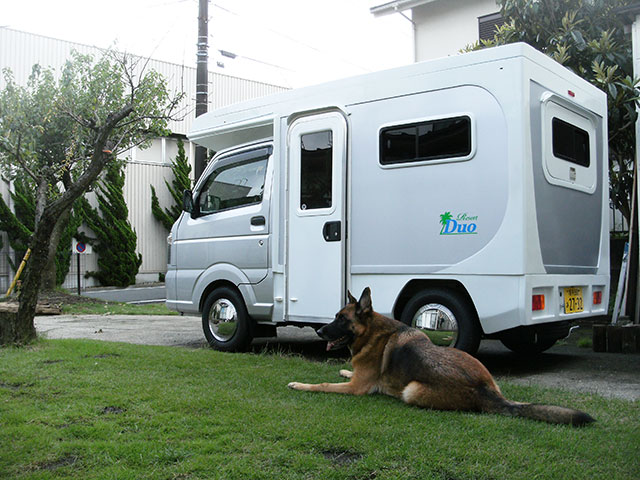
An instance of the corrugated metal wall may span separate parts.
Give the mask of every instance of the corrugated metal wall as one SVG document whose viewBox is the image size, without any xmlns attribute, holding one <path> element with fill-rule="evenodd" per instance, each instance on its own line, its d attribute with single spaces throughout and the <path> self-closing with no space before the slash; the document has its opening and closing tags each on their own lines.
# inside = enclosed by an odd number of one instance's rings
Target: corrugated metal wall
<svg viewBox="0 0 640 480">
<path fill-rule="evenodd" d="M 125 190 L 124 194 L 129 210 L 129 219 L 138 236 L 138 250 L 144 259 L 138 276 L 138 282 L 158 281 L 158 274 L 166 271 L 166 237 L 168 233 L 151 215 L 151 195 L 150 184 L 155 186 L 161 205 L 168 205 L 171 199 L 163 180 L 171 181 L 172 174 L 170 164 L 177 154 L 176 138 L 156 139 L 150 148 L 145 150 L 135 149 L 122 157 L 127 159 Z M 72 49 L 84 54 L 102 55 L 103 49 L 0 27 L 0 69 L 10 68 L 18 84 L 26 84 L 34 63 L 59 70 L 70 56 Z M 171 92 L 185 92 L 184 98 L 179 108 L 179 115 L 183 120 L 170 122 L 169 127 L 175 134 L 186 135 L 195 116 L 195 98 L 196 68 L 154 60 L 139 59 L 139 65 L 151 70 L 155 70 L 164 76 Z M 209 72 L 209 109 L 214 109 L 238 102 L 286 90 L 282 87 Z M 7 248 L 6 243 L 0 255 L 0 289 L 6 289 L 11 273 L 6 261 Z M 81 272 L 98 268 L 94 253 L 82 257 Z M 77 282 L 75 258 L 72 262 L 72 269 L 63 286 L 75 289 Z M 193 165 L 193 145 L 185 141 L 185 150 Z M 8 197 L 8 184 L 0 181 L 0 192 L 7 201 Z M 82 286 L 94 286 L 94 280 L 81 278 Z M 4 87 L 4 80 L 0 75 L 0 89 Z"/>
<path fill-rule="evenodd" d="M 171 183 L 173 175 L 169 164 L 158 164 L 143 162 L 127 162 L 125 172 L 125 195 L 129 212 L 129 221 L 135 229 L 138 239 L 138 251 L 142 256 L 143 262 L 140 269 L 139 275 L 144 275 L 147 281 L 158 281 L 158 272 L 165 272 L 167 255 L 166 244 L 167 230 L 151 215 L 151 185 L 153 185 L 161 205 L 168 206 L 173 201 L 164 181 Z"/>
<path fill-rule="evenodd" d="M 86 54 L 101 55 L 105 50 L 94 47 L 0 27 L 0 70 L 10 67 L 18 84 L 26 84 L 34 64 L 38 64 L 59 70 L 70 56 L 73 50 Z M 150 60 L 134 57 L 139 60 L 138 65 L 147 69 L 156 71 L 163 75 L 171 92 L 184 92 L 185 96 L 178 109 L 183 120 L 170 122 L 169 128 L 175 133 L 186 135 L 195 116 L 195 98 L 196 68 L 150 59 Z M 286 90 L 283 87 L 225 75 L 209 71 L 209 109 L 215 109 L 237 102 Z M 0 89 L 5 82 L 0 75 Z"/>
</svg>

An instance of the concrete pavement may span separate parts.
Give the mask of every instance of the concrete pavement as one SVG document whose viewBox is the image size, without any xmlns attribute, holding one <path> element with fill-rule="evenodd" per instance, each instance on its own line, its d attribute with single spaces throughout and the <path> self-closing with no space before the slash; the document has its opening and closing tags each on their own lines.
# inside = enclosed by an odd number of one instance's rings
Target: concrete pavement
<svg viewBox="0 0 640 480">
<path fill-rule="evenodd" d="M 35 322 L 37 332 L 47 338 L 54 339 L 75 338 L 122 342 L 145 345 L 200 347 L 209 346 L 203 334 L 201 316 L 157 315 L 58 315 L 56 316 L 37 316 Z M 278 329 L 278 337 L 272 341 L 284 343 L 317 343 L 319 339 L 312 328 L 282 327 Z M 267 343 L 268 339 L 256 339 L 253 343 L 258 345 Z"/>
</svg>

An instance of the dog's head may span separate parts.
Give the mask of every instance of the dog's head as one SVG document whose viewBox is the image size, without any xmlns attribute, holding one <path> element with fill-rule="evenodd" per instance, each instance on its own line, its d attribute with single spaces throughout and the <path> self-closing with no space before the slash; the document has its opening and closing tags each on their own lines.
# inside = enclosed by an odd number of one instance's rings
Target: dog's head
<svg viewBox="0 0 640 480">
<path fill-rule="evenodd" d="M 346 346 L 350 347 L 358 336 L 362 334 L 366 327 L 366 321 L 372 313 L 371 294 L 369 287 L 366 287 L 362 293 L 361 297 L 358 301 L 348 291 L 348 297 L 349 303 L 336 314 L 334 321 L 319 329 L 317 333 L 322 339 L 327 340 L 327 350 L 337 349 Z"/>
</svg>

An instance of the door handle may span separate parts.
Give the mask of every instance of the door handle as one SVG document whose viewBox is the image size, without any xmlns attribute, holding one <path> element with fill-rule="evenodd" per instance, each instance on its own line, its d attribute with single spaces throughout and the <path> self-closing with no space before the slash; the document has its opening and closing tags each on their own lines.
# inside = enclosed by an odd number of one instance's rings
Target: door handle
<svg viewBox="0 0 640 480">
<path fill-rule="evenodd" d="M 341 221 L 331 221 L 325 223 L 323 229 L 323 236 L 326 242 L 330 242 L 341 241 Z"/>
<path fill-rule="evenodd" d="M 264 216 L 255 216 L 251 218 L 251 225 L 254 226 L 263 226 L 266 224 L 266 220 Z"/>
</svg>

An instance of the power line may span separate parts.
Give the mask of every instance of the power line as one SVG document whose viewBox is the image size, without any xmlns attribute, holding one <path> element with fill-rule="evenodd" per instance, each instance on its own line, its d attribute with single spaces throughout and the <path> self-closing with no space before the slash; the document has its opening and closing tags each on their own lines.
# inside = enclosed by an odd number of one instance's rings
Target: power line
<svg viewBox="0 0 640 480">
<path fill-rule="evenodd" d="M 312 45 L 306 43 L 287 34 L 278 31 L 266 26 L 250 17 L 250 19 L 253 23 L 258 25 L 263 29 L 279 36 L 287 40 L 305 47 L 327 57 L 335 59 L 366 72 L 370 72 L 370 69 L 354 63 L 346 59 L 324 51 Z M 243 15 L 228 9 L 228 8 L 222 6 L 214 3 L 213 6 L 227 13 L 243 19 Z"/>
</svg>

